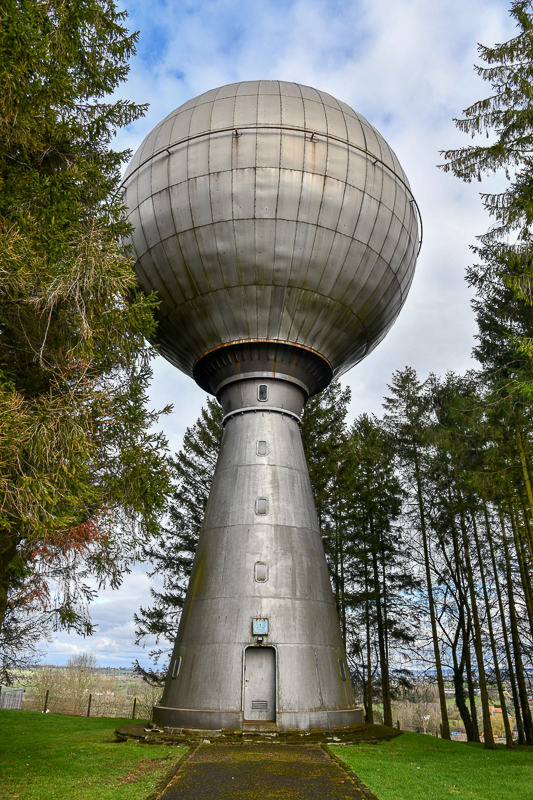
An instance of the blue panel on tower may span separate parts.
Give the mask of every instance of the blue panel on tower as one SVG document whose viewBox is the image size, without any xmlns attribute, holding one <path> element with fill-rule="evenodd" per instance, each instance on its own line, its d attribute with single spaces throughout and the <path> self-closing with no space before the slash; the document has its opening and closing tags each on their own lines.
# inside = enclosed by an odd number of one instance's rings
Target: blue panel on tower
<svg viewBox="0 0 533 800">
<path fill-rule="evenodd" d="M 269 623 L 268 618 L 254 618 L 252 622 L 252 631 L 253 635 L 267 635 L 268 633 Z"/>
</svg>

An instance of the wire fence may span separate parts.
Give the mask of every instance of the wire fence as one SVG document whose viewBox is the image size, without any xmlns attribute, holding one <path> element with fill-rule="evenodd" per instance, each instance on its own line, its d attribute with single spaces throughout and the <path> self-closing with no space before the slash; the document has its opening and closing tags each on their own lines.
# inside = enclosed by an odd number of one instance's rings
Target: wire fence
<svg viewBox="0 0 533 800">
<path fill-rule="evenodd" d="M 127 696 L 119 697 L 99 692 L 84 692 L 78 696 L 59 691 L 46 690 L 44 697 L 29 694 L 24 696 L 22 703 L 22 710 L 27 710 L 76 716 L 121 718 L 130 719 L 151 719 L 153 703 L 144 698 Z"/>
</svg>

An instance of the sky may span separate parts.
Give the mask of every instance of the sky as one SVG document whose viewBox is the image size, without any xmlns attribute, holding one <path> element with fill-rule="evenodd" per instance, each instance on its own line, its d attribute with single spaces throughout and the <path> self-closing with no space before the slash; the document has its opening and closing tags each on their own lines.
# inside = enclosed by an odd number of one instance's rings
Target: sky
<svg viewBox="0 0 533 800">
<path fill-rule="evenodd" d="M 502 185 L 498 178 L 483 184 L 465 184 L 435 167 L 443 160 L 438 151 L 469 145 L 470 139 L 456 129 L 453 121 L 468 105 L 490 94 L 490 87 L 475 73 L 478 41 L 489 46 L 513 37 L 515 29 L 508 12 L 509 0 L 327 0 L 239 2 L 235 0 L 128 0 L 128 28 L 139 31 L 139 41 L 127 83 L 117 91 L 117 97 L 150 105 L 145 117 L 119 133 L 114 146 L 135 150 L 154 126 L 173 109 L 204 91 L 240 80 L 279 79 L 306 84 L 329 93 L 352 106 L 379 130 L 399 157 L 422 214 L 424 239 L 411 292 L 396 324 L 375 351 L 341 379 L 352 388 L 351 419 L 364 412 L 380 415 L 382 400 L 393 372 L 410 365 L 423 380 L 431 373 L 463 372 L 476 366 L 471 356 L 476 328 L 470 305 L 471 293 L 464 280 L 465 269 L 474 257 L 469 248 L 491 223 L 480 203 L 479 192 Z M 137 658 L 146 665 L 148 652 L 134 645 L 133 613 L 150 602 L 150 582 L 143 565 L 136 565 L 117 591 L 102 590 L 92 608 L 98 632 L 89 639 L 61 632 L 46 649 L 45 662 L 63 664 L 69 656 L 81 652 L 94 652 L 101 666 L 129 666 Z M 197 418 L 207 396 L 191 380 L 160 358 L 155 361 L 151 398 L 155 408 L 172 403 L 175 411 L 162 424 L 173 452 L 179 449 L 184 432 Z"/>
</svg>

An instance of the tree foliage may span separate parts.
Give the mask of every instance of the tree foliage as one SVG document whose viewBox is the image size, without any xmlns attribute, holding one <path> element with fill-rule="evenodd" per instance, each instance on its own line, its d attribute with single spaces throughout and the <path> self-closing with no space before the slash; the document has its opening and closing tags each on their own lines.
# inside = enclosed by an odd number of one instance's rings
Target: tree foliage
<svg viewBox="0 0 533 800">
<path fill-rule="evenodd" d="M 148 409 L 146 396 L 152 352 L 145 339 L 154 333 L 154 299 L 137 295 L 132 259 L 119 242 L 128 229 L 117 193 L 121 165 L 130 155 L 110 148 L 115 131 L 142 116 L 145 107 L 109 98 L 126 76 L 137 37 L 124 27 L 125 12 L 118 12 L 112 0 L 6 0 L 0 10 L 0 341 L 0 625 L 7 606 L 55 612 L 55 622 L 90 633 L 91 625 L 85 609 L 92 592 L 84 579 L 91 575 L 117 586 L 139 539 L 156 532 L 169 484 L 163 437 L 152 429 L 159 416 Z"/>
</svg>

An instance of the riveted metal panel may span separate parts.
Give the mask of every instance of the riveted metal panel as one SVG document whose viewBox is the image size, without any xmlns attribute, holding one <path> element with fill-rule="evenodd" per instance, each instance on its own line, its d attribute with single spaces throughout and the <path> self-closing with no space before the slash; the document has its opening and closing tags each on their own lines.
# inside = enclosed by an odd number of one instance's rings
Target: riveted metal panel
<svg viewBox="0 0 533 800">
<path fill-rule="evenodd" d="M 234 226 L 232 220 L 215 223 L 214 227 L 217 243 L 217 251 L 222 271 L 224 275 L 225 284 L 227 287 L 240 285 L 240 275 L 237 263 L 237 258 Z"/>
<path fill-rule="evenodd" d="M 128 217 L 129 222 L 134 226 L 135 232 L 134 237 L 128 237 L 125 241 L 126 244 L 130 244 L 133 246 L 133 250 L 137 257 L 137 258 L 141 258 L 148 249 L 148 247 L 141 224 L 139 209 L 138 207 L 132 208 Z"/>
<path fill-rule="evenodd" d="M 393 215 L 389 208 L 380 203 L 377 214 L 374 228 L 367 245 L 372 249 L 378 252 L 380 252 L 389 234 Z"/>
<path fill-rule="evenodd" d="M 239 135 L 233 137 L 232 152 L 232 170 L 251 168 L 255 168 L 256 164 L 257 138 L 257 129 L 239 128 Z"/>
<path fill-rule="evenodd" d="M 281 143 L 279 161 L 281 168 L 288 169 L 303 170 L 304 165 L 305 139 L 304 131 L 283 130 L 281 137 Z"/>
<path fill-rule="evenodd" d="M 151 163 L 151 191 L 153 195 L 168 187 L 169 183 L 169 161 L 168 156 L 165 152 L 162 156 L 153 159 Z"/>
<path fill-rule="evenodd" d="M 258 95 L 261 96 L 267 95 L 272 95 L 279 96 L 280 90 L 280 82 L 276 80 L 262 80 L 259 82 Z"/>
<path fill-rule="evenodd" d="M 298 215 L 298 220 L 313 225 L 318 224 L 318 217 L 322 200 L 325 176 L 321 174 L 315 174 L 311 172 L 304 172 L 302 175 L 302 187 Z"/>
<path fill-rule="evenodd" d="M 213 108 L 213 101 L 209 102 L 205 102 L 196 106 L 193 110 L 190 120 L 189 136 L 193 136 L 204 133 L 210 130 L 211 126 L 211 119 Z"/>
<path fill-rule="evenodd" d="M 151 196 L 139 205 L 140 224 L 145 234 L 146 241 L 149 248 L 153 247 L 160 239 L 154 212 L 153 200 Z"/>
<path fill-rule="evenodd" d="M 180 233 L 193 227 L 192 216 L 192 212 L 189 201 L 189 188 L 187 180 L 176 185 L 172 185 L 170 189 L 170 197 L 172 209 L 176 232 Z"/>
<path fill-rule="evenodd" d="M 188 173 L 188 160 L 187 156 L 188 146 L 189 146 L 187 141 L 186 141 L 172 148 L 172 155 L 168 160 L 169 183 L 171 186 L 177 184 L 181 183 L 187 179 Z"/>
<path fill-rule="evenodd" d="M 167 306 L 171 308 L 182 299 L 179 286 L 176 286 L 176 281 L 173 272 L 173 265 L 169 264 L 168 258 L 164 247 L 164 243 L 159 243 L 150 250 L 152 262 L 155 268 L 152 279 L 154 289 L 162 299 Z"/>
<path fill-rule="evenodd" d="M 236 96 L 238 97 L 242 95 L 257 95 L 259 88 L 260 81 L 256 80 L 252 80 L 239 83 L 235 91 Z"/>
<path fill-rule="evenodd" d="M 321 177 L 325 177 L 326 173 L 327 159 L 327 141 L 325 136 L 315 136 L 312 140 L 308 134 L 305 139 L 304 154 L 304 171 L 308 174 L 318 173 Z"/>
<path fill-rule="evenodd" d="M 316 102 L 306 99 L 304 103 L 305 123 L 306 129 L 312 132 L 316 132 L 318 134 L 323 133 L 321 134 L 327 133 L 327 125 L 325 109 L 322 101 Z"/>
<path fill-rule="evenodd" d="M 201 256 L 203 266 L 208 276 L 211 289 L 215 291 L 221 289 L 225 286 L 225 280 L 224 275 L 221 269 L 218 250 L 218 245 L 215 226 L 207 225 L 195 229 L 198 248 Z"/>
<path fill-rule="evenodd" d="M 327 131 L 330 135 L 339 137 L 343 139 L 347 139 L 347 129 L 344 115 L 338 105 L 334 106 L 325 103 L 324 107 L 326 118 Z"/>
<path fill-rule="evenodd" d="M 321 294 L 328 296 L 334 291 L 336 296 L 342 297 L 345 290 L 353 278 L 353 265 L 346 260 L 349 252 L 352 241 L 351 237 L 342 234 L 337 231 L 334 234 L 330 252 L 323 272 L 317 287 L 317 291 Z"/>
<path fill-rule="evenodd" d="M 233 145 L 234 135 L 232 131 L 215 134 L 209 137 L 209 170 L 211 175 L 224 171 L 231 170 L 233 157 Z"/>
<path fill-rule="evenodd" d="M 364 154 L 356 150 L 351 150 L 349 153 L 347 183 L 360 191 L 366 191 L 366 180 L 367 172 L 372 165 Z"/>
<path fill-rule="evenodd" d="M 359 116 L 350 116 L 346 115 L 345 118 L 347 129 L 348 140 L 354 145 L 359 148 L 366 149 L 366 142 L 364 134 L 362 122 Z"/>
<path fill-rule="evenodd" d="M 304 107 L 300 92 L 295 95 L 281 95 L 281 123 L 286 126 L 292 127 L 303 128 L 305 127 L 305 122 Z"/>
<path fill-rule="evenodd" d="M 345 144 L 329 139 L 327 145 L 327 173 L 328 177 L 340 180 L 345 183 L 347 178 L 349 151 Z"/>
<path fill-rule="evenodd" d="M 190 127 L 190 123 L 193 111 L 192 107 L 182 111 L 173 118 L 173 125 L 171 129 L 168 144 L 173 144 L 185 139 L 189 136 Z"/>
<path fill-rule="evenodd" d="M 257 94 L 252 93 L 250 94 L 244 94 L 236 96 L 235 100 L 234 115 L 234 126 L 238 129 L 243 126 L 255 125 L 257 122 Z"/>
<path fill-rule="evenodd" d="M 292 261 L 289 282 L 291 286 L 299 286 L 305 283 L 309 265 L 312 250 L 317 233 L 317 229 L 314 224 L 306 222 L 298 222 L 296 228 L 296 233 L 294 241 L 294 248 L 295 256 Z"/>
<path fill-rule="evenodd" d="M 255 219 L 268 218 L 275 219 L 276 215 L 279 191 L 280 173 L 278 168 L 258 167 L 255 176 Z"/>
<path fill-rule="evenodd" d="M 208 174 L 209 172 L 209 137 L 200 137 L 189 142 L 187 149 L 187 174 L 188 178 L 192 178 Z"/>
<path fill-rule="evenodd" d="M 318 218 L 318 225 L 335 230 L 336 229 L 339 219 L 343 203 L 345 188 L 345 182 L 326 176 L 324 183 L 323 195 Z"/>
<path fill-rule="evenodd" d="M 210 291 L 210 282 L 204 266 L 198 246 L 196 232 L 193 228 L 184 232 L 179 235 L 179 244 L 184 261 L 189 265 L 190 274 L 194 276 L 194 281 L 200 294 L 204 294 Z"/>
<path fill-rule="evenodd" d="M 256 171 L 252 168 L 242 169 L 234 170 L 233 175 L 232 200 L 233 202 L 233 217 L 235 220 L 240 219 L 253 219 L 255 207 L 255 185 Z M 246 239 L 244 245 L 248 244 L 252 246 L 250 252 L 253 252 L 253 224 L 248 231 L 242 228 L 242 232 Z"/>
<path fill-rule="evenodd" d="M 149 133 L 142 143 L 139 149 L 140 151 L 140 155 L 139 164 L 146 160 L 155 150 L 155 145 L 159 131 L 159 125 L 157 125 L 150 134 Z"/>
<path fill-rule="evenodd" d="M 212 214 L 214 222 L 225 221 L 231 220 L 233 215 L 232 196 L 232 184 L 233 174 L 230 170 L 222 172 L 217 172 L 210 174 L 209 178 L 210 184 L 210 193 Z"/>
<path fill-rule="evenodd" d="M 383 166 L 378 162 L 371 162 L 367 166 L 365 189 L 366 194 L 371 197 L 381 201 L 382 190 L 383 186 L 383 172 L 384 174 Z"/>
<path fill-rule="evenodd" d="M 201 175 L 200 177 L 194 178 L 188 181 L 189 195 L 189 200 L 191 209 L 193 226 L 198 228 L 210 224 L 213 220 L 211 210 L 210 175 Z"/>
<path fill-rule="evenodd" d="M 296 221 L 283 219 L 278 211 L 276 222 L 275 247 L 272 278 L 273 285 L 287 285 L 290 275 L 296 232 Z"/>
<path fill-rule="evenodd" d="M 240 268 L 241 284 L 245 286 L 253 283 L 255 274 L 255 266 L 256 256 L 254 248 L 255 244 L 255 222 L 253 226 L 247 224 L 247 220 L 236 219 L 234 222 L 235 238 L 237 254 L 237 260 Z M 251 212 L 253 215 L 253 207 Z M 237 336 L 233 338 L 241 338 Z"/>
<path fill-rule="evenodd" d="M 362 124 L 365 140 L 365 147 L 368 152 L 369 153 L 380 159 L 382 158 L 381 148 L 376 131 L 367 122 Z"/>
<path fill-rule="evenodd" d="M 254 281 L 258 291 L 262 293 L 265 286 L 272 286 L 275 245 L 276 223 L 275 219 L 257 219 L 255 226 L 256 266 L 256 273 Z M 263 301 L 259 298 L 256 306 L 256 310 Z"/>
<path fill-rule="evenodd" d="M 154 150 L 158 150 L 167 145 L 171 141 L 172 131 L 175 121 L 175 117 L 169 115 L 160 125 L 157 138 L 154 144 Z"/>
<path fill-rule="evenodd" d="M 405 230 L 400 220 L 393 214 L 386 237 L 382 243 L 379 251 L 381 257 L 385 262 L 390 264 L 392 269 L 397 273 L 398 266 L 396 253 L 400 254 L 405 246 L 405 241 L 403 237 Z"/>
<path fill-rule="evenodd" d="M 279 177 L 279 196 L 277 200 L 277 211 L 276 215 L 279 220 L 286 220 L 297 221 L 302 185 L 302 172 L 298 170 L 281 169 Z"/>
<path fill-rule="evenodd" d="M 381 202 L 401 218 L 403 215 L 403 211 L 398 211 L 397 204 L 401 203 L 403 198 L 405 198 L 405 188 L 400 184 L 398 182 L 390 171 L 384 169 L 382 172 L 382 177 Z"/>
<path fill-rule="evenodd" d="M 234 123 L 234 118 L 235 98 L 233 94 L 229 97 L 225 98 L 218 98 L 213 104 L 210 127 L 214 130 L 221 128 L 225 128 L 232 127 Z"/>
<path fill-rule="evenodd" d="M 281 139 L 281 132 L 277 130 L 259 129 L 257 133 L 256 148 L 256 163 L 258 170 L 268 167 L 279 168 L 280 161 Z"/>
<path fill-rule="evenodd" d="M 259 125 L 281 125 L 281 100 L 278 89 L 276 87 L 276 91 L 271 94 L 259 93 L 258 100 L 257 121 Z M 277 82 L 272 82 L 276 84 Z"/>
<path fill-rule="evenodd" d="M 310 100 L 314 102 L 322 104 L 322 100 L 321 93 L 317 90 L 312 87 L 300 84 L 300 88 L 302 96 L 305 100 Z"/>
</svg>

